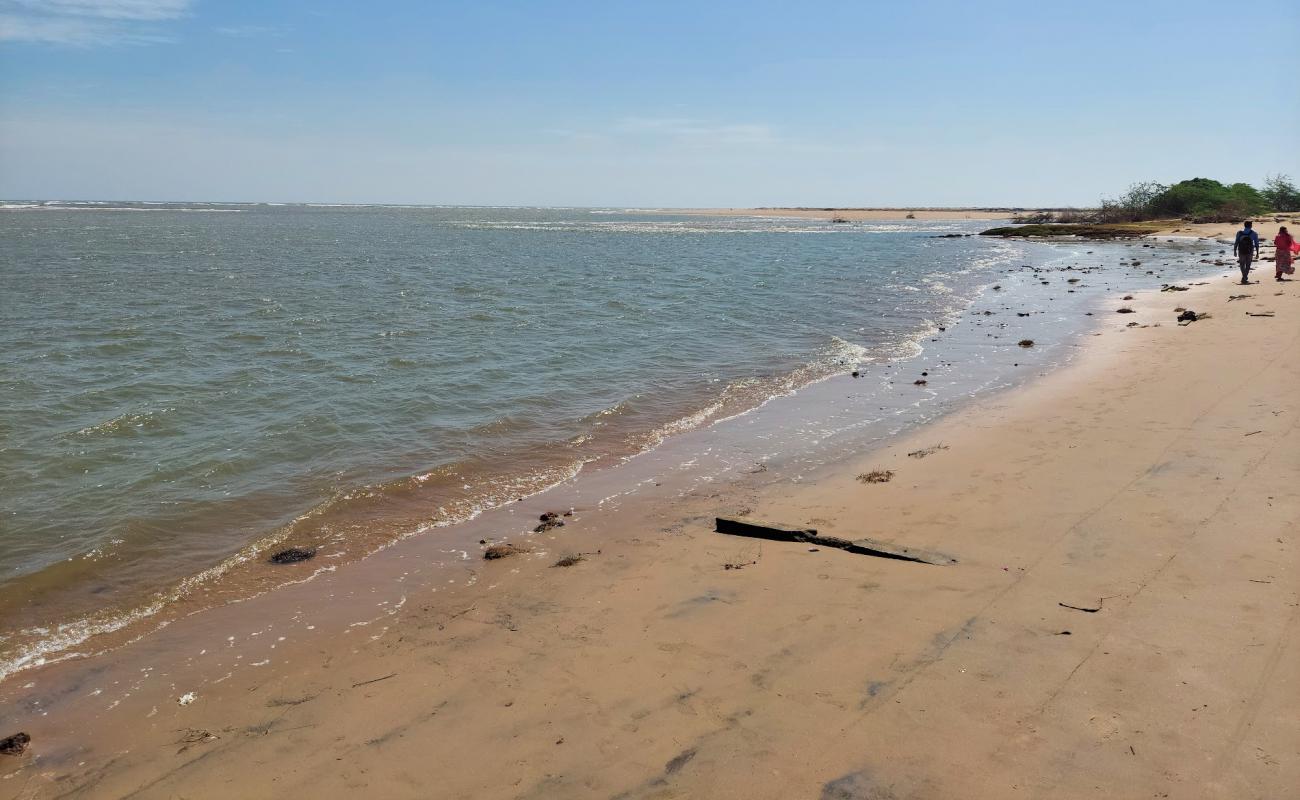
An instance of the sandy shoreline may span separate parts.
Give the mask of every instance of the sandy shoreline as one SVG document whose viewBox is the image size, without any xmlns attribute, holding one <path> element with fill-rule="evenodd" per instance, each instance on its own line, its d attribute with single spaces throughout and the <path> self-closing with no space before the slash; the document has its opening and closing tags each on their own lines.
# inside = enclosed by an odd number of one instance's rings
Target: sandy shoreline
<svg viewBox="0 0 1300 800">
<path fill-rule="evenodd" d="M 273 797 L 293 791 L 328 797 L 365 793 L 377 797 L 1093 797 L 1097 796 L 1280 797 L 1300 782 L 1300 722 L 1286 712 L 1300 699 L 1300 604 L 1294 522 L 1300 515 L 1299 303 L 1294 284 L 1235 285 L 1225 276 L 1181 293 L 1150 292 L 1112 303 L 1137 313 L 1111 316 L 1073 364 L 1021 389 L 994 396 L 863 456 L 776 484 L 702 487 L 672 504 L 631 502 L 616 514 L 590 515 L 538 539 L 533 554 L 468 567 L 474 579 L 370 602 L 375 614 L 347 637 L 308 641 L 280 668 L 238 670 L 180 706 L 188 686 L 163 674 L 125 701 L 139 712 L 126 726 L 101 713 L 81 732 L 42 729 L 40 703 L 25 708 L 38 759 L 0 756 L 0 796 Z M 714 514 L 744 512 L 852 538 L 865 535 L 950 554 L 960 563 L 942 568 L 712 533 Z M 87 703 L 121 676 L 107 669 L 60 690 Z M 1175 305 L 1212 315 L 1185 327 L 1174 325 Z M 864 485 L 855 476 L 875 468 L 895 471 L 889 483 Z M 566 569 L 551 566 L 562 553 L 585 553 L 586 560 Z M 33 683 L 58 685 L 59 666 L 32 675 Z M 117 670 L 150 674 L 123 656 Z"/>
<path fill-rule="evenodd" d="M 1181 223 L 1171 223 L 1165 228 L 1150 235 L 1153 237 L 1192 237 L 1219 240 L 1231 244 L 1237 231 L 1241 229 L 1241 224 L 1221 223 Z M 1272 249 L 1272 241 L 1281 226 L 1287 226 L 1293 236 L 1300 232 L 1300 217 L 1291 214 L 1269 215 L 1253 218 L 1253 226 L 1261 241 L 1261 252 Z"/>
<path fill-rule="evenodd" d="M 840 218 L 851 221 L 884 221 L 914 219 L 921 221 L 980 220 L 1006 220 L 1017 214 L 1032 211 L 1028 209 L 950 208 L 774 208 L 658 209 L 664 213 L 688 215 L 765 217 L 778 218 L 822 219 Z"/>
<path fill-rule="evenodd" d="M 899 221 L 911 218 L 921 221 L 985 220 L 1008 220 L 1016 216 L 1031 214 L 1041 209 L 1007 208 L 854 208 L 850 209 L 814 208 L 774 208 L 759 208 L 663 209 L 664 213 L 717 216 L 743 216 L 777 218 L 792 218 L 829 220 L 839 218 L 851 221 Z M 1167 226 L 1151 234 L 1149 238 L 1200 238 L 1231 241 L 1241 226 L 1228 223 L 1208 223 L 1170 222 Z M 1254 226 L 1261 239 L 1261 246 L 1271 250 L 1271 243 L 1280 226 L 1287 225 L 1294 236 L 1300 231 L 1300 218 L 1293 214 L 1271 214 L 1253 218 Z"/>
</svg>

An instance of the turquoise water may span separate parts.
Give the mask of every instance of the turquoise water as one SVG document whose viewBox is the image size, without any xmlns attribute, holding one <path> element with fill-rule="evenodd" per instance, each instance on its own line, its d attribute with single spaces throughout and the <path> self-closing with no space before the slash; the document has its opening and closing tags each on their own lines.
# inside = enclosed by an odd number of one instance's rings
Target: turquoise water
<svg viewBox="0 0 1300 800">
<path fill-rule="evenodd" d="M 774 395 L 857 365 L 905 356 L 1009 266 L 1020 264 L 1035 245 L 936 235 L 979 231 L 988 222 L 831 224 L 816 221 L 685 216 L 607 210 L 122 204 L 10 205 L 0 211 L 0 607 L 12 641 L 57 629 L 59 622 L 93 619 L 107 630 L 124 613 L 146 613 L 200 589 L 230 598 L 253 588 L 236 580 L 241 567 L 280 543 L 324 547 L 335 558 L 356 557 L 398 538 L 464 519 L 483 509 L 653 446 L 664 436 L 746 410 Z"/>
</svg>

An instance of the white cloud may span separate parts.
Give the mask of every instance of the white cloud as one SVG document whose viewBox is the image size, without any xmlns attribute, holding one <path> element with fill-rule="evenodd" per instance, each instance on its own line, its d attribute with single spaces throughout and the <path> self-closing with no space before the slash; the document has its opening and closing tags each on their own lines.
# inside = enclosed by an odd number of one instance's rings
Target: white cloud
<svg viewBox="0 0 1300 800">
<path fill-rule="evenodd" d="M 116 44 L 139 44 L 171 41 L 155 25 L 160 22 L 177 19 L 185 16 L 193 5 L 193 0 L 0 0 L 0 42 L 21 42 L 81 46 Z"/>
<path fill-rule="evenodd" d="M 24 8 L 36 14 L 146 21 L 174 19 L 184 16 L 192 5 L 192 0 L 10 0 L 6 5 Z"/>
</svg>

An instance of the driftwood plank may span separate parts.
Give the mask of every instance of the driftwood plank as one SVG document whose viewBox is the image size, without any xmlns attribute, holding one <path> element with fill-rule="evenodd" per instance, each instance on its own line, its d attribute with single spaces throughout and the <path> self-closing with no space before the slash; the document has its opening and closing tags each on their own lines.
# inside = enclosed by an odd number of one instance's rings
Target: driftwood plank
<svg viewBox="0 0 1300 800">
<path fill-rule="evenodd" d="M 715 530 L 720 533 L 772 540 L 812 544 L 824 547 L 840 549 L 856 554 L 935 565 L 949 565 L 957 563 L 956 559 L 943 554 L 910 548 L 866 538 L 852 540 L 833 536 L 822 535 L 812 528 L 804 528 L 751 519 L 717 517 Z"/>
</svg>

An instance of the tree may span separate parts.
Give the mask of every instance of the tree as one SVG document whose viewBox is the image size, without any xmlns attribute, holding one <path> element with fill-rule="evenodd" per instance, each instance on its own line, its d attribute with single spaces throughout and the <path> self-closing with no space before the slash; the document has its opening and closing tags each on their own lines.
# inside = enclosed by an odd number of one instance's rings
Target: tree
<svg viewBox="0 0 1300 800">
<path fill-rule="evenodd" d="M 1101 220 L 1115 222 L 1137 221 L 1150 218 L 1150 211 L 1155 199 L 1167 192 L 1169 187 L 1154 181 L 1133 183 L 1122 196 L 1116 199 L 1103 199 L 1098 216 Z"/>
<path fill-rule="evenodd" d="M 1260 193 L 1268 202 L 1272 211 L 1285 212 L 1300 211 L 1300 193 L 1287 175 L 1277 174 L 1266 178 L 1263 188 Z"/>
</svg>

